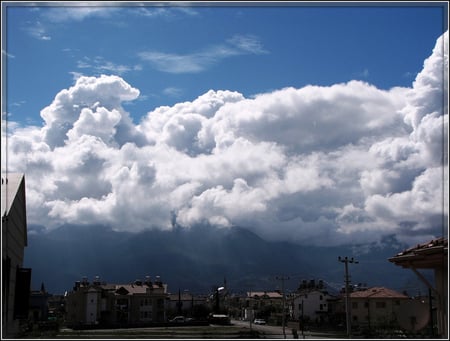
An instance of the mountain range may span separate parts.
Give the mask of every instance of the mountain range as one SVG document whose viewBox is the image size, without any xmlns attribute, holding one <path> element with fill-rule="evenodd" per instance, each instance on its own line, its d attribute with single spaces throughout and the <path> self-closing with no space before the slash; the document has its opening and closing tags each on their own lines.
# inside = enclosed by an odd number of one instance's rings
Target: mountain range
<svg viewBox="0 0 450 341">
<path fill-rule="evenodd" d="M 349 264 L 350 279 L 353 284 L 363 283 L 369 286 L 384 286 L 411 294 L 424 293 L 426 288 L 412 271 L 395 266 L 387 260 L 408 246 L 400 247 L 394 237 L 379 244 L 320 247 L 286 242 L 266 241 L 246 228 L 238 227 L 217 229 L 210 226 L 199 226 L 188 229 L 177 227 L 169 231 L 151 230 L 138 233 L 116 232 L 105 226 L 64 225 L 48 232 L 41 226 L 29 225 L 28 244 L 25 250 L 24 267 L 32 268 L 32 290 L 38 290 L 43 282 L 48 293 L 61 294 L 72 289 L 75 282 L 87 276 L 90 281 L 96 276 L 107 283 L 129 283 L 149 276 L 153 279 L 158 275 L 171 293 L 187 290 L 193 293 L 209 293 L 215 287 L 226 284 L 230 291 L 237 293 L 264 290 L 280 290 L 282 286 L 280 277 L 286 278 L 285 287 L 287 291 L 294 291 L 302 280 L 321 279 L 332 289 L 338 291 L 344 284 L 344 264 L 338 261 L 338 257 L 353 257 L 358 263 Z"/>
</svg>

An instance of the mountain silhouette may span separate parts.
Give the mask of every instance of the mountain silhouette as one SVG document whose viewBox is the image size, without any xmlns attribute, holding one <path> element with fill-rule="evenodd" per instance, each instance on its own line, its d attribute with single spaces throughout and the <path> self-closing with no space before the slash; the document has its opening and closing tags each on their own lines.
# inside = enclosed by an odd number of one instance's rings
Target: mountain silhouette
<svg viewBox="0 0 450 341">
<path fill-rule="evenodd" d="M 25 250 L 24 266 L 32 268 L 32 289 L 37 289 L 43 282 L 50 293 L 59 294 L 72 290 L 74 282 L 85 277 L 92 281 L 95 276 L 108 283 L 129 283 L 149 276 L 153 279 L 159 275 L 171 293 L 186 289 L 194 293 L 209 293 L 214 286 L 223 286 L 225 279 L 229 289 L 234 292 L 242 292 L 254 290 L 281 290 L 281 284 L 277 277 L 282 275 L 289 278 L 285 284 L 286 290 L 295 290 L 303 279 L 321 279 L 336 291 L 344 285 L 344 265 L 338 261 L 338 256 L 355 257 L 360 263 L 349 266 L 352 283 L 364 283 L 370 286 L 384 286 L 399 290 L 420 290 L 421 284 L 413 274 L 390 263 L 387 259 L 402 250 L 387 241 L 385 247 L 368 247 L 369 252 L 355 254 L 355 246 L 320 247 L 283 242 L 273 242 L 265 240 L 243 227 L 224 228 L 220 229 L 209 226 L 198 226 L 187 229 L 176 227 L 170 231 L 150 230 L 138 233 L 112 231 L 108 226 L 90 225 L 64 225 L 47 233 L 42 226 L 29 225 L 28 245 Z"/>
</svg>

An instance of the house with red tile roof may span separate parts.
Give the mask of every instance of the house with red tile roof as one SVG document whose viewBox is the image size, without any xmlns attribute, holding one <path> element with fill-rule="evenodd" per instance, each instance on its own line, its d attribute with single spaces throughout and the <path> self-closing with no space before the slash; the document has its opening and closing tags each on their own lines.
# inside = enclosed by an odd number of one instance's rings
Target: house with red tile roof
<svg viewBox="0 0 450 341">
<path fill-rule="evenodd" d="M 435 297 L 436 307 L 437 327 L 439 336 L 443 338 L 448 338 L 448 309 L 447 305 L 448 299 L 448 237 L 441 237 L 429 241 L 409 248 L 388 259 L 388 260 L 396 265 L 413 271 L 418 277 L 432 292 Z M 429 282 L 420 271 L 422 269 L 430 269 L 434 271 L 434 283 Z"/>
<path fill-rule="evenodd" d="M 77 281 L 73 289 L 67 296 L 67 324 L 73 327 L 85 327 L 99 325 L 107 327 L 112 326 L 137 326 L 165 322 L 167 318 L 166 314 L 168 297 L 167 284 L 161 282 L 158 276 L 154 283 L 148 278 L 143 282 L 139 280 L 128 284 L 113 284 L 103 283 L 96 279 L 92 283 L 88 282 L 86 278 L 81 282 Z"/>
<path fill-rule="evenodd" d="M 280 292 L 276 291 L 251 291 L 246 293 L 246 295 L 243 299 L 242 297 L 244 310 L 243 314 L 244 320 L 251 320 L 255 318 L 262 318 L 267 319 L 271 313 L 281 311 L 283 304 L 283 296 Z"/>
<path fill-rule="evenodd" d="M 353 326 L 376 327 L 384 327 L 398 324 L 398 317 L 402 310 L 402 304 L 410 299 L 409 297 L 403 294 L 384 287 L 371 287 L 370 289 L 351 292 L 350 297 L 351 317 Z"/>
</svg>

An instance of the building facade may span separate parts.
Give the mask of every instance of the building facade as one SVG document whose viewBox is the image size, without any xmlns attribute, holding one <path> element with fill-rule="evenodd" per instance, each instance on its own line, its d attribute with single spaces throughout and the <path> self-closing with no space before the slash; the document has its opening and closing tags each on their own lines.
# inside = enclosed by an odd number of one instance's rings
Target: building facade
<svg viewBox="0 0 450 341">
<path fill-rule="evenodd" d="M 202 312 L 200 307 L 205 308 L 207 307 L 208 300 L 206 295 L 194 295 L 193 293 L 185 292 L 181 293 L 176 294 L 169 294 L 169 298 L 167 306 L 167 313 L 169 319 L 179 315 L 187 317 L 193 317 L 197 318 L 206 317 L 207 314 Z"/>
<path fill-rule="evenodd" d="M 291 318 L 294 320 L 307 321 L 311 323 L 320 324 L 329 322 L 330 308 L 331 306 L 330 301 L 335 301 L 337 298 L 329 294 L 325 290 L 313 289 L 313 290 L 296 294 L 290 298 L 290 306 Z"/>
<path fill-rule="evenodd" d="M 8 338 L 18 336 L 20 329 L 20 321 L 28 318 L 28 311 L 31 280 L 31 269 L 27 269 L 23 268 L 24 249 L 27 245 L 27 222 L 26 209 L 25 178 L 24 174 L 10 173 L 2 174 L 1 181 L 1 199 L 2 221 L 2 337 Z"/>
<path fill-rule="evenodd" d="M 373 287 L 366 290 L 357 291 L 350 294 L 351 314 L 352 326 L 361 326 L 370 328 L 375 327 L 398 326 L 398 320 L 399 316 L 402 312 L 402 307 L 409 301 L 409 297 L 403 294 L 384 287 Z"/>
<path fill-rule="evenodd" d="M 280 292 L 276 291 L 252 291 L 247 293 L 242 306 L 243 312 L 243 320 L 251 320 L 255 318 L 260 318 L 268 320 L 273 319 L 274 324 L 278 324 L 281 319 L 283 307 L 283 296 Z"/>
<path fill-rule="evenodd" d="M 131 284 L 111 284 L 103 283 L 96 279 L 90 284 L 85 277 L 82 282 L 76 282 L 72 292 L 67 294 L 67 301 L 66 305 L 67 315 L 67 324 L 74 327 L 103 326 L 136 326 L 164 322 L 167 320 L 166 312 L 168 299 L 167 286 L 158 278 L 153 282 L 148 278 L 143 282 L 138 280 Z"/>
</svg>

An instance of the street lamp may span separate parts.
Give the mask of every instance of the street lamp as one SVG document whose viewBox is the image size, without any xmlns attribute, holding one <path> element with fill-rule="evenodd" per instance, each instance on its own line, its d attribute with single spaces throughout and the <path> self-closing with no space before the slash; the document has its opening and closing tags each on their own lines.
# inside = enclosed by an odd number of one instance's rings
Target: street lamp
<svg viewBox="0 0 450 341">
<path fill-rule="evenodd" d="M 348 271 L 348 263 L 352 263 L 356 264 L 360 263 L 357 261 L 353 259 L 355 258 L 348 258 L 347 256 L 343 258 L 339 256 L 337 260 L 345 264 L 345 289 L 346 297 L 345 301 L 346 315 L 346 322 L 347 334 L 350 339 L 351 335 L 351 317 L 350 296 L 349 289 L 350 277 Z"/>
</svg>

